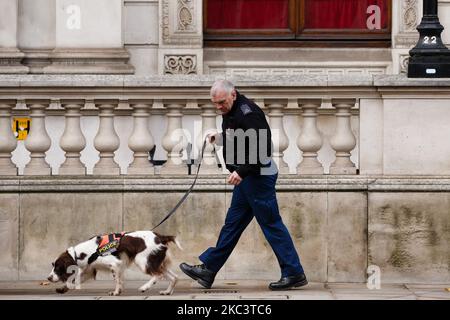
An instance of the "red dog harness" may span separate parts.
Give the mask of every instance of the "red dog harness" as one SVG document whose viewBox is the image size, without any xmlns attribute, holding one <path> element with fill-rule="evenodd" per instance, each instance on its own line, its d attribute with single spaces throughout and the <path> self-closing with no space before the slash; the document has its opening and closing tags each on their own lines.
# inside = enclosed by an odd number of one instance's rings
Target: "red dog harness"
<svg viewBox="0 0 450 320">
<path fill-rule="evenodd" d="M 105 255 L 110 254 L 116 251 L 118 246 L 119 246 L 121 238 L 124 236 L 125 232 L 120 232 L 122 233 L 118 233 L 106 234 L 102 236 L 101 235 L 101 240 L 98 246 L 97 251 L 101 256 Z"/>
<path fill-rule="evenodd" d="M 101 236 L 97 236 L 97 240 L 98 246 L 96 252 L 91 255 L 88 260 L 88 264 L 90 264 L 96 260 L 99 256 L 104 256 L 115 253 L 116 252 L 121 240 L 126 233 L 127 232 L 120 232 L 122 233 L 118 233 L 106 234 Z"/>
</svg>

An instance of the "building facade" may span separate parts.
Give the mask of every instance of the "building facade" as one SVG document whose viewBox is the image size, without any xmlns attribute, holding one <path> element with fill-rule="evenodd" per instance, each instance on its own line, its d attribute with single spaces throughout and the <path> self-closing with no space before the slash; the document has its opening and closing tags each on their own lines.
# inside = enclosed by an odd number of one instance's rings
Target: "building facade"
<svg viewBox="0 0 450 320">
<path fill-rule="evenodd" d="M 264 4 L 233 0 L 223 6 L 224 1 L 187 0 L 183 1 L 127 0 L 72 1 L 67 0 L 10 0 L 2 2 L 1 73 L 26 74 L 131 74 L 139 76 L 178 74 L 257 75 L 353 75 L 396 74 L 404 72 L 409 50 L 418 40 L 416 28 L 422 16 L 422 0 L 391 1 L 387 0 L 363 0 L 355 5 L 353 1 L 338 1 L 284 0 L 268 1 Z M 446 1 L 439 1 L 440 20 L 445 25 L 450 19 L 450 4 Z M 265 25 L 263 21 L 271 21 L 271 9 L 280 11 L 278 25 Z M 445 43 L 450 42 L 450 36 L 444 31 L 443 38 Z M 236 19 L 227 22 L 222 18 L 235 15 Z M 256 21 L 245 24 L 243 19 Z"/>
<path fill-rule="evenodd" d="M 209 99 L 209 88 L 216 78 L 232 79 L 240 91 L 263 107 L 273 131 L 274 157 L 281 173 L 277 184 L 280 209 L 312 282 L 365 282 L 369 266 L 379 266 L 383 282 L 448 282 L 450 278 L 450 126 L 450 81 L 446 79 L 407 79 L 408 52 L 419 40 L 416 28 L 422 16 L 422 0 L 336 0 L 274 0 L 262 1 L 240 0 L 1 0 L 0 7 L 0 242 L 5 254 L 0 257 L 0 280 L 42 279 L 49 271 L 50 263 L 60 251 L 97 233 L 152 228 L 172 208 L 194 180 L 189 170 L 194 171 L 205 134 L 220 127 L 221 121 Z M 208 144 L 197 186 L 179 212 L 159 229 L 161 233 L 176 234 L 181 240 L 186 251 L 175 251 L 175 261 L 194 261 L 207 246 L 214 246 L 231 198 L 220 150 Z M 219 278 L 279 278 L 278 264 L 256 223 L 252 222 Z M 439 0 L 439 14 L 445 43 L 450 44 L 450 1 Z M 131 271 L 128 277 L 141 277 Z"/>
</svg>

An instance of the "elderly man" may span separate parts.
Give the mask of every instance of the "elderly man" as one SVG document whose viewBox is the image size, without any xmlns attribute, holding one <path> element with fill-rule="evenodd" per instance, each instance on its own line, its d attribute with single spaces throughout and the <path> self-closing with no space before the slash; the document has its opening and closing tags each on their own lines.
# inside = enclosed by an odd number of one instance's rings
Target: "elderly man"
<svg viewBox="0 0 450 320">
<path fill-rule="evenodd" d="M 281 280 L 269 284 L 270 290 L 283 290 L 308 284 L 304 271 L 290 235 L 280 216 L 276 197 L 275 186 L 278 174 L 276 166 L 270 157 L 271 151 L 271 132 L 263 111 L 253 102 L 237 91 L 232 83 L 226 80 L 217 80 L 211 88 L 211 99 L 215 106 L 223 115 L 222 133 L 208 136 L 209 142 L 223 144 L 223 154 L 227 168 L 231 173 L 228 178 L 228 183 L 234 185 L 232 201 L 215 247 L 209 248 L 198 257 L 202 264 L 193 266 L 183 263 L 179 266 L 183 272 L 206 288 L 211 288 L 217 273 L 225 263 L 238 241 L 242 233 L 253 218 L 255 217 L 275 254 L 281 269 Z"/>
</svg>

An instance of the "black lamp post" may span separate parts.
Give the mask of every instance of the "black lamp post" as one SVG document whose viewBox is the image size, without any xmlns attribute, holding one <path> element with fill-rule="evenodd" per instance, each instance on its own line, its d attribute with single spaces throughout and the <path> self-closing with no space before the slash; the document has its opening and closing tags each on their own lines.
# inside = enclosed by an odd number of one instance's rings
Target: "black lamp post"
<svg viewBox="0 0 450 320">
<path fill-rule="evenodd" d="M 419 40 L 416 46 L 409 51 L 410 55 L 408 69 L 408 78 L 437 78 L 450 77 L 450 50 L 442 43 L 441 34 L 444 29 L 444 27 L 440 24 L 438 16 L 438 0 L 423 0 L 423 15 L 421 23 L 417 28 L 419 32 L 420 36 Z"/>
</svg>

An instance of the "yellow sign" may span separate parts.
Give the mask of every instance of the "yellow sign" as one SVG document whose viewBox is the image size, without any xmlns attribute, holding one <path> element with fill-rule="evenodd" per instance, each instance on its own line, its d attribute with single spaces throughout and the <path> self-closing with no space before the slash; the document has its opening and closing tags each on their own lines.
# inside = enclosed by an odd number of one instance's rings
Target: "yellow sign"
<svg viewBox="0 0 450 320">
<path fill-rule="evenodd" d="M 13 132 L 17 140 L 24 140 L 26 139 L 31 127 L 31 119 L 29 118 L 13 118 Z"/>
</svg>

